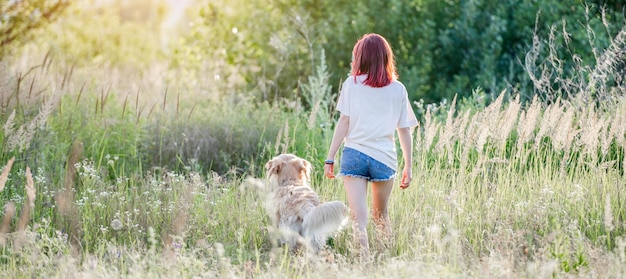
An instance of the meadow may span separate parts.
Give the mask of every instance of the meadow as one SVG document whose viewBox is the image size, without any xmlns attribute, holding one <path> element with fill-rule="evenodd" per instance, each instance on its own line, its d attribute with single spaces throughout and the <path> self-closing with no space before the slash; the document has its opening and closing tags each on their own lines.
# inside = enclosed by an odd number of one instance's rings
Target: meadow
<svg viewBox="0 0 626 279">
<path fill-rule="evenodd" d="M 413 182 L 407 190 L 393 189 L 390 214 L 394 238 L 390 246 L 373 241 L 371 263 L 361 262 L 352 246 L 350 228 L 346 228 L 328 241 L 328 249 L 318 255 L 293 255 L 276 244 L 262 201 L 247 178 L 264 179 L 264 162 L 281 153 L 293 153 L 313 163 L 311 184 L 323 200 L 346 200 L 341 181 L 323 177 L 323 162 L 337 116 L 334 106 L 338 94 L 330 83 L 330 71 L 323 51 L 315 53 L 316 69 L 299 87 L 298 97 L 262 101 L 234 85 L 242 81 L 209 74 L 191 80 L 184 65 L 173 70 L 160 62 L 130 68 L 104 62 L 73 64 L 38 46 L 28 45 L 17 55 L 0 60 L 0 143 L 0 205 L 3 209 L 0 230 L 0 278 L 479 278 L 621 278 L 626 276 L 626 155 L 626 90 L 619 66 L 624 57 L 626 29 L 621 29 L 591 67 L 581 66 L 574 76 L 561 75 L 555 56 L 552 64 L 536 62 L 539 45 L 529 51 L 524 65 L 536 93 L 507 90 L 488 95 L 478 87 L 471 96 L 426 105 L 416 99 L 413 104 L 420 117 L 420 126 L 414 131 Z M 370 223 L 370 239 L 378 239 Z"/>
<path fill-rule="evenodd" d="M 390 208 L 395 240 L 387 250 L 375 242 L 373 264 L 367 268 L 355 259 L 347 228 L 333 238 L 328 251 L 317 257 L 295 257 L 273 244 L 271 230 L 258 194 L 245 184 L 246 177 L 263 177 L 263 163 L 272 156 L 287 151 L 308 159 L 315 166 L 312 184 L 323 200 L 346 198 L 340 181 L 322 178 L 321 161 L 332 132 L 332 113 L 300 109 L 296 105 L 254 105 L 244 100 L 227 104 L 207 102 L 204 106 L 164 94 L 159 102 L 140 101 L 140 95 L 121 97 L 112 83 L 85 85 L 70 95 L 55 98 L 41 93 L 41 101 L 35 102 L 39 86 L 53 84 L 63 77 L 47 74 L 44 64 L 39 75 L 24 76 L 28 87 L 16 91 L 23 95 L 3 100 L 16 106 L 4 121 L 2 191 L 4 214 L 2 229 L 2 277 L 7 278 L 151 278 L 156 277 L 219 278 L 298 278 L 351 276 L 373 278 L 435 277 L 528 278 L 574 277 L 617 278 L 626 274 L 624 166 L 626 104 L 622 97 L 605 109 L 559 101 L 546 106 L 536 98 L 524 107 L 515 96 L 503 92 L 483 110 L 457 110 L 455 100 L 436 115 L 429 106 L 424 120 L 414 134 L 414 182 L 408 190 L 394 189 Z M 221 174 L 201 168 L 202 156 L 228 156 L 224 149 L 251 155 L 237 160 L 249 160 L 245 169 L 232 168 Z M 310 84 L 311 92 L 322 92 L 324 77 L 322 68 Z M 328 106 L 323 94 L 310 94 L 314 103 Z"/>
</svg>

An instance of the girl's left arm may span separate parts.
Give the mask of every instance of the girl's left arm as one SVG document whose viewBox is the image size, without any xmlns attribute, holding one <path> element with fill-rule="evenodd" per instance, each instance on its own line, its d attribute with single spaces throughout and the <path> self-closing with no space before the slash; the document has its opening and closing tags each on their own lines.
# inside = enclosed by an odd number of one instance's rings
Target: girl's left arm
<svg viewBox="0 0 626 279">
<path fill-rule="evenodd" d="M 413 143 L 412 136 L 412 130 L 409 126 L 405 128 L 398 128 L 398 135 L 403 156 L 405 166 L 411 166 L 412 164 L 412 152 L 413 148 L 412 143 Z"/>
<path fill-rule="evenodd" d="M 404 189 L 408 188 L 412 179 L 412 148 L 413 150 L 412 142 L 413 144 L 412 135 L 412 131 L 413 129 L 409 127 L 403 128 L 398 128 L 398 135 L 403 156 L 404 166 L 402 174 L 402 178 L 400 188 Z"/>
</svg>

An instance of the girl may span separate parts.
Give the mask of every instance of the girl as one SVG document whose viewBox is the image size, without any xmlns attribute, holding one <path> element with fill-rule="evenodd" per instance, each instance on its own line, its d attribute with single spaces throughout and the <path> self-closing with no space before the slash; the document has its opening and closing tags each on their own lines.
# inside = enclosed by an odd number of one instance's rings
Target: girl
<svg viewBox="0 0 626 279">
<path fill-rule="evenodd" d="M 405 189 L 410 185 L 412 178 L 412 130 L 418 123 L 409 101 L 406 89 L 402 83 L 398 81 L 392 50 L 386 39 L 377 34 L 367 34 L 357 41 L 353 49 L 350 77 L 343 83 L 336 108 L 340 113 L 324 167 L 326 177 L 335 179 L 334 168 L 334 158 L 342 143 L 344 144 L 339 174 L 342 178 L 347 195 L 353 223 L 354 237 L 360 247 L 360 253 L 362 260 L 369 255 L 369 245 L 366 227 L 368 221 L 367 192 L 368 182 L 372 187 L 372 213 L 373 221 L 383 234 L 383 239 L 390 238 L 391 231 L 388 210 L 388 202 L 395 181 L 397 165 L 395 134 L 397 132 L 404 161 L 400 188 Z"/>
</svg>

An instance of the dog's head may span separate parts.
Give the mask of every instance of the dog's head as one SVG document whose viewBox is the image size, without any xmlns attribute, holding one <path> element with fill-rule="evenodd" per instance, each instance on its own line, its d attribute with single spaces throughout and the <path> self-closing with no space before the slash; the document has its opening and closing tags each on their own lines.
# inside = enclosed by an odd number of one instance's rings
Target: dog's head
<svg viewBox="0 0 626 279">
<path fill-rule="evenodd" d="M 265 167 L 267 176 L 271 181 L 275 182 L 277 186 L 284 186 L 288 183 L 295 185 L 303 185 L 310 179 L 311 165 L 307 160 L 298 157 L 292 154 L 282 154 L 275 157 L 266 163 Z"/>
</svg>

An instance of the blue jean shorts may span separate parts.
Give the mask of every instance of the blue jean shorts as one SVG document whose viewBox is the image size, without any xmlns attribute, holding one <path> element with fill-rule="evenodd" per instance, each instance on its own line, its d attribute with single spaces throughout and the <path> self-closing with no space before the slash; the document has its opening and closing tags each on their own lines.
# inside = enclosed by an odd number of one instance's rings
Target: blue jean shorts
<svg viewBox="0 0 626 279">
<path fill-rule="evenodd" d="M 395 178 L 396 172 L 391 168 L 367 155 L 351 148 L 344 148 L 341 158 L 340 169 L 339 176 L 355 177 L 365 179 L 370 182 L 383 181 L 387 181 Z"/>
</svg>

